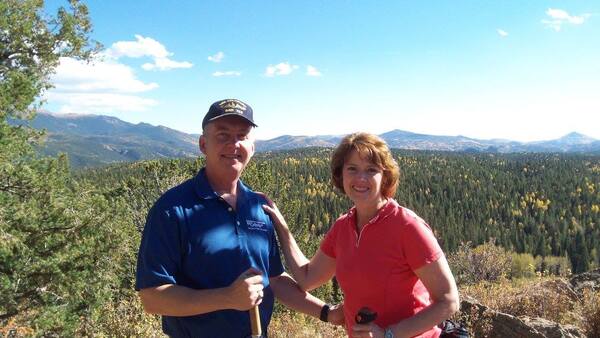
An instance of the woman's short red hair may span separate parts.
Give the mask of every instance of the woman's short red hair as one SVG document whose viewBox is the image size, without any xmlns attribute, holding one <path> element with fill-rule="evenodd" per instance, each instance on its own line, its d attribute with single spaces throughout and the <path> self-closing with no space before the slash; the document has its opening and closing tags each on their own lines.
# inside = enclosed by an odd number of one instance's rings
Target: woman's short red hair
<svg viewBox="0 0 600 338">
<path fill-rule="evenodd" d="M 370 161 L 379 167 L 383 170 L 383 177 L 381 189 L 382 195 L 387 198 L 393 197 L 395 195 L 399 180 L 400 173 L 398 164 L 394 160 L 390 150 L 385 141 L 378 136 L 370 133 L 359 132 L 345 136 L 335 150 L 332 157 L 331 166 L 332 181 L 335 187 L 344 193 L 343 182 L 343 177 L 342 173 L 344 164 L 351 151 L 356 151 L 360 157 Z"/>
</svg>

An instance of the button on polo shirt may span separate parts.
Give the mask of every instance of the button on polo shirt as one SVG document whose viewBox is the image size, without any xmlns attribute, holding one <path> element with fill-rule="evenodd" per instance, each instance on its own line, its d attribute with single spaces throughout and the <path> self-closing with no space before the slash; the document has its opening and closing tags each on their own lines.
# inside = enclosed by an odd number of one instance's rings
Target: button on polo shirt
<svg viewBox="0 0 600 338">
<path fill-rule="evenodd" d="M 167 284 L 176 284 L 195 289 L 211 289 L 229 286 L 241 273 L 252 267 L 262 271 L 265 288 L 265 294 L 260 307 L 262 327 L 267 328 L 273 309 L 274 298 L 268 277 L 279 276 L 283 271 L 272 223 L 262 207 L 267 201 L 239 181 L 238 185 L 236 211 L 213 191 L 206 177 L 205 169 L 201 169 L 195 177 L 168 191 L 157 201 L 150 211 L 143 234 L 138 261 L 136 290 Z M 251 335 L 248 311 L 223 310 L 200 315 L 185 317 L 163 316 L 163 331 L 171 336 L 180 337 L 245 337 Z"/>
</svg>

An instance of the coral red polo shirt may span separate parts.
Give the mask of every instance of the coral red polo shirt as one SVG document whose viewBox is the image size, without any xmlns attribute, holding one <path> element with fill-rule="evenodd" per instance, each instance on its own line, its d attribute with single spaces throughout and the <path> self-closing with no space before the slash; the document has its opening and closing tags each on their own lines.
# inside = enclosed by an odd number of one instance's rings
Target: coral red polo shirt
<svg viewBox="0 0 600 338">
<path fill-rule="evenodd" d="M 356 314 L 361 307 L 366 306 L 378 313 L 376 324 L 383 328 L 387 327 L 413 315 L 428 306 L 431 302 L 429 293 L 415 274 L 415 270 L 442 257 L 443 253 L 429 226 L 412 211 L 399 205 L 395 200 L 389 199 L 388 203 L 380 210 L 376 216 L 357 233 L 356 226 L 355 207 L 336 221 L 322 242 L 320 247 L 323 252 L 336 260 L 336 277 L 344 294 L 344 308 L 347 330 L 351 330 Z M 438 337 L 441 329 L 433 328 L 415 337 Z"/>
</svg>

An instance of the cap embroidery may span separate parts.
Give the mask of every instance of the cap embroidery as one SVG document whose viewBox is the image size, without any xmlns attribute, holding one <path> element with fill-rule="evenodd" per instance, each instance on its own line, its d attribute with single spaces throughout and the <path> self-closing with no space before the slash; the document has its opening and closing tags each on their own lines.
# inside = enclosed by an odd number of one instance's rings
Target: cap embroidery
<svg viewBox="0 0 600 338">
<path fill-rule="evenodd" d="M 226 100 L 226 101 L 220 103 L 219 106 L 223 108 L 225 113 L 236 113 L 241 115 L 245 113 L 247 106 L 241 102 L 239 101 L 230 100 Z"/>
</svg>

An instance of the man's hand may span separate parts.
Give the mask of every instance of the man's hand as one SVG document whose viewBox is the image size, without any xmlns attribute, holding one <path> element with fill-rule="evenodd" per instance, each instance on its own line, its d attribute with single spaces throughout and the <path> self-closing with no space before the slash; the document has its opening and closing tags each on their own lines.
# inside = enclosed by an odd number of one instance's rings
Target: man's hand
<svg viewBox="0 0 600 338">
<path fill-rule="evenodd" d="M 230 308 L 242 311 L 246 311 L 262 302 L 264 285 L 263 284 L 263 278 L 261 273 L 258 269 L 250 268 L 244 272 L 228 287 L 227 294 L 228 303 L 230 304 Z"/>
</svg>

